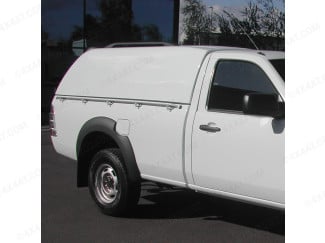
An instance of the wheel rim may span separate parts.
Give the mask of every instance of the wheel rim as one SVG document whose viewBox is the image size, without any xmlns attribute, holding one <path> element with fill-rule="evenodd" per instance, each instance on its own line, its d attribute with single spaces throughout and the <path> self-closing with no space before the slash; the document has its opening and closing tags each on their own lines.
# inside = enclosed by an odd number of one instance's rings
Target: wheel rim
<svg viewBox="0 0 325 243">
<path fill-rule="evenodd" d="M 96 194 L 98 195 L 99 199 L 105 203 L 111 203 L 116 199 L 118 192 L 118 180 L 117 175 L 114 169 L 108 164 L 101 164 L 97 169 L 95 175 L 95 184 Z"/>
</svg>

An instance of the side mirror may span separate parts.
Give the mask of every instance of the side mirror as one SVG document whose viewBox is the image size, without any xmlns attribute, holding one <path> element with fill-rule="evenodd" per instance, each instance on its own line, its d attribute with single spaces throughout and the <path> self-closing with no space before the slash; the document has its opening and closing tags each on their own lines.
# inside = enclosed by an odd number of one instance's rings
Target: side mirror
<svg viewBox="0 0 325 243">
<path fill-rule="evenodd" d="M 268 116 L 276 118 L 283 118 L 285 114 L 284 105 L 284 103 L 283 103 L 278 100 L 278 95 L 274 94 L 256 93 L 249 93 L 244 96 L 243 101 L 243 111 L 245 114 L 260 115 Z"/>
</svg>

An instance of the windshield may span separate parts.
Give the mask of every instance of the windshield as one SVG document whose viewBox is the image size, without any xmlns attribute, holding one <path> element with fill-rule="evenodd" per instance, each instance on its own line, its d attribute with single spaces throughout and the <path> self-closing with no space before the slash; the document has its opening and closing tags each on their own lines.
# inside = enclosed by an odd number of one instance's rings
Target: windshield
<svg viewBox="0 0 325 243">
<path fill-rule="evenodd" d="M 271 59 L 273 60 L 269 60 L 273 66 L 277 71 L 282 78 L 284 82 L 285 80 L 285 59 Z"/>
</svg>

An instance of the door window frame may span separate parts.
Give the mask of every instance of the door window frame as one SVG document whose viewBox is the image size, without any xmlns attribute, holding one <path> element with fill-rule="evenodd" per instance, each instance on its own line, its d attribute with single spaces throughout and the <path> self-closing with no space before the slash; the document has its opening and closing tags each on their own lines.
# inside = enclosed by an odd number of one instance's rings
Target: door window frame
<svg viewBox="0 0 325 243">
<path fill-rule="evenodd" d="M 284 102 L 278 90 L 272 81 L 272 80 L 262 67 L 258 64 L 252 61 L 248 60 L 241 59 L 227 58 L 221 58 L 217 60 L 217 61 L 214 65 L 214 67 L 212 71 L 212 74 L 210 78 L 210 82 L 208 91 L 205 104 L 205 110 L 208 112 L 218 112 L 231 114 L 246 115 L 252 115 L 250 114 L 244 114 L 243 111 L 232 110 L 216 108 L 210 109 L 208 107 L 210 96 L 211 89 L 213 84 L 215 73 L 216 73 L 218 64 L 222 61 L 239 61 L 253 64 L 260 68 L 264 73 L 267 77 L 271 83 L 271 84 L 275 91 L 275 94 L 277 94 L 279 98 L 283 102 Z"/>
</svg>

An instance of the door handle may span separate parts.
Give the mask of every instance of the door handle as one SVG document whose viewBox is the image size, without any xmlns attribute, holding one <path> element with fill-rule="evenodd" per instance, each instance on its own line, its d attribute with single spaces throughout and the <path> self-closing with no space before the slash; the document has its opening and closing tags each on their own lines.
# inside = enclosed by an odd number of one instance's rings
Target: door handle
<svg viewBox="0 0 325 243">
<path fill-rule="evenodd" d="M 222 130 L 218 127 L 214 126 L 216 124 L 212 123 L 210 123 L 208 124 L 200 125 L 199 129 L 200 127 L 200 131 L 201 130 L 209 132 L 218 132 Z"/>
</svg>

